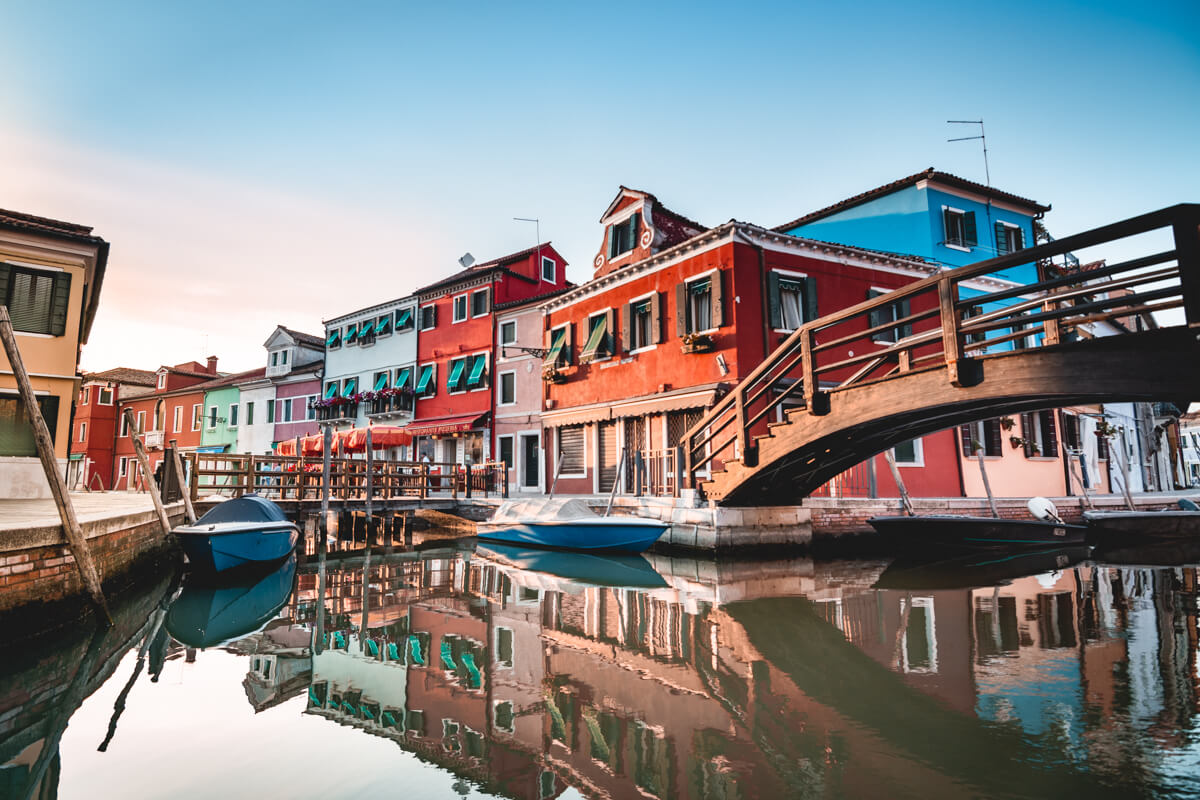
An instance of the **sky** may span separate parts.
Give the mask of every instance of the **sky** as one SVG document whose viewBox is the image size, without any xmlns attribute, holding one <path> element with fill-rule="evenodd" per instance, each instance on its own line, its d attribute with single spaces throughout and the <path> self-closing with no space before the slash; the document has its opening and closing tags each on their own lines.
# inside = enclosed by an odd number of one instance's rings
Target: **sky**
<svg viewBox="0 0 1200 800">
<path fill-rule="evenodd" d="M 323 320 L 399 296 L 454 271 L 463 252 L 484 260 L 534 245 L 535 226 L 512 217 L 539 218 L 541 234 L 569 260 L 568 278 L 585 281 L 601 239 L 600 216 L 621 184 L 651 191 L 670 208 L 711 226 L 732 218 L 771 226 L 930 166 L 978 181 L 985 179 L 979 142 L 946 142 L 971 133 L 946 119 L 984 119 L 993 186 L 1054 206 L 1044 221 L 1057 237 L 1176 203 L 1200 201 L 1200 4 L 1193 2 L 942 4 L 665 3 L 300 3 L 0 2 L 0 207 L 91 225 L 112 245 L 100 309 L 80 366 L 90 371 L 123 366 L 149 368 L 217 355 L 223 372 L 265 365 L 264 343 L 276 324 L 321 334 Z"/>
</svg>

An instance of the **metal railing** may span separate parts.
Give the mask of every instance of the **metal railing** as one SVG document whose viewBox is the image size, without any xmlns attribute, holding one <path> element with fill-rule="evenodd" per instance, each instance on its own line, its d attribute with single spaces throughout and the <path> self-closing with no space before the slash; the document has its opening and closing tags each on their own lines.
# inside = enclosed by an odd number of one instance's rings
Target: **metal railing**
<svg viewBox="0 0 1200 800">
<path fill-rule="evenodd" d="M 1200 326 L 1200 205 L 1183 204 L 922 279 L 865 302 L 806 323 L 790 336 L 683 436 L 684 473 L 692 479 L 709 466 L 718 471 L 725 460 L 740 459 L 748 466 L 757 466 L 757 436 L 765 434 L 778 413 L 786 425 L 795 414 L 827 414 L 831 394 L 921 370 L 944 369 L 948 383 L 961 386 L 969 378 L 972 358 L 997 354 L 1002 349 L 1047 347 L 1072 341 L 1079 326 L 1181 308 L 1189 325 Z M 1087 270 L 1062 273 L 1051 265 L 1052 257 L 1154 231 L 1164 231 L 1173 238 L 1174 248 Z M 1001 278 L 986 280 L 996 272 L 1025 265 L 1037 265 L 1039 282 L 1025 285 Z M 965 294 L 959 291 L 969 281 L 974 283 Z"/>
</svg>

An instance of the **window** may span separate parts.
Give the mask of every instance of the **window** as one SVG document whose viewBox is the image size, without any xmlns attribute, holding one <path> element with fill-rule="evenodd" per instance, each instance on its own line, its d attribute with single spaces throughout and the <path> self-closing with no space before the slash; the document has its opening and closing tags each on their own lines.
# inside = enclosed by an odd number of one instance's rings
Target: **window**
<svg viewBox="0 0 1200 800">
<path fill-rule="evenodd" d="M 515 372 L 502 372 L 499 376 L 499 405 L 510 405 L 515 404 Z"/>
<path fill-rule="evenodd" d="M 340 329 L 333 329 L 327 334 L 326 347 L 328 349 L 336 349 L 340 347 L 341 332 Z"/>
<path fill-rule="evenodd" d="M 393 384 L 394 389 L 410 388 L 413 371 L 413 367 L 405 367 L 398 370 L 396 378 Z"/>
<path fill-rule="evenodd" d="M 452 359 L 449 363 L 449 372 L 447 382 L 447 387 L 448 391 L 453 392 L 463 391 L 463 380 L 468 360 L 467 358 Z"/>
<path fill-rule="evenodd" d="M 180 433 L 183 429 L 183 406 L 175 406 L 173 410 L 173 422 L 172 429 L 174 433 Z"/>
<path fill-rule="evenodd" d="M 317 395 L 307 395 L 306 407 L 307 411 L 306 416 L 305 415 L 306 420 L 314 420 L 316 417 L 316 412 L 315 403 L 317 399 Z"/>
<path fill-rule="evenodd" d="M 505 627 L 496 627 L 496 661 L 499 666 L 505 666 L 509 667 L 513 666 L 514 660 L 514 633 L 512 629 Z"/>
<path fill-rule="evenodd" d="M 659 307 L 659 298 L 657 293 L 648 297 L 640 298 L 626 305 L 623 317 L 623 346 L 626 351 L 632 351 L 658 344 L 660 340 Z"/>
<path fill-rule="evenodd" d="M 276 418 L 279 422 L 286 423 L 292 422 L 293 416 L 292 400 L 291 398 L 278 401 L 279 406 L 279 410 Z M 270 404 L 275 406 L 275 403 Z"/>
<path fill-rule="evenodd" d="M 422 306 L 420 310 L 421 320 L 420 330 L 424 331 L 432 329 L 436 327 L 436 305 Z"/>
<path fill-rule="evenodd" d="M 218 410 L 216 406 L 210 406 L 208 414 L 208 429 L 211 430 L 215 429 L 217 424 L 217 412 Z"/>
<path fill-rule="evenodd" d="M 80 405 L 87 405 L 89 400 L 90 388 L 89 386 L 85 386 L 80 390 L 79 397 L 79 401 L 78 401 Z"/>
<path fill-rule="evenodd" d="M 463 294 L 453 298 L 453 308 L 452 323 L 458 323 L 464 321 L 468 318 L 468 294 Z"/>
<path fill-rule="evenodd" d="M 500 460 L 506 465 L 506 469 L 512 469 L 514 465 L 514 438 L 511 434 L 498 437 L 498 441 Z"/>
<path fill-rule="evenodd" d="M 549 345 L 547 354 L 543 364 L 544 368 L 555 368 L 571 364 L 572 346 L 571 338 L 572 326 L 568 323 L 549 331 Z"/>
<path fill-rule="evenodd" d="M 81 422 L 80 424 L 78 441 L 81 443 L 86 442 L 87 426 L 87 422 Z"/>
<path fill-rule="evenodd" d="M 349 398 L 357 392 L 357 377 L 353 377 L 344 379 L 342 389 L 342 398 Z"/>
<path fill-rule="evenodd" d="M 816 283 L 815 279 L 797 274 L 773 271 L 768 274 L 769 307 L 770 327 L 775 330 L 793 332 L 806 322 L 811 321 L 818 317 Z"/>
<path fill-rule="evenodd" d="M 1064 447 L 1077 452 L 1081 449 L 1082 443 L 1080 419 L 1077 415 L 1064 412 L 1061 417 L 1062 427 L 1062 439 Z"/>
<path fill-rule="evenodd" d="M 995 229 L 997 254 L 1002 255 L 1012 253 L 1024 249 L 1024 242 L 1023 231 L 1019 226 L 1004 222 L 995 222 Z"/>
<path fill-rule="evenodd" d="M 332 399 L 339 395 L 339 383 L 336 379 L 327 383 L 323 397 L 326 401 Z"/>
<path fill-rule="evenodd" d="M 945 238 L 943 243 L 948 246 L 960 248 L 969 248 L 977 245 L 977 238 L 975 213 L 949 207 L 943 205 L 944 234 Z"/>
<path fill-rule="evenodd" d="M 120 457 L 119 462 L 119 477 L 126 477 L 128 473 L 128 467 L 129 459 L 126 457 Z"/>
<path fill-rule="evenodd" d="M 515 729 L 515 713 L 512 701 L 496 701 L 494 704 L 494 725 L 497 730 L 503 731 L 509 733 L 513 733 Z"/>
<path fill-rule="evenodd" d="M 379 392 L 389 387 L 390 372 L 386 370 L 374 373 L 372 388 L 372 392 Z"/>
<path fill-rule="evenodd" d="M 412 330 L 414 326 L 414 308 L 406 308 L 397 311 L 394 328 L 396 332 L 400 332 Z"/>
<path fill-rule="evenodd" d="M 60 336 L 65 333 L 71 278 L 70 274 L 64 271 L 50 272 L 0 263 L 0 302 L 8 307 L 14 331 Z"/>
<path fill-rule="evenodd" d="M 893 448 L 893 456 L 898 466 L 923 466 L 923 457 L 922 440 L 918 438 L 907 441 Z"/>
<path fill-rule="evenodd" d="M 487 388 L 489 353 L 482 353 L 466 359 L 469 366 L 469 373 L 467 379 L 467 388 L 472 390 Z"/>
<path fill-rule="evenodd" d="M 486 289 L 474 291 L 471 295 L 471 311 L 472 317 L 478 317 L 487 315 L 490 310 L 490 290 Z"/>
<path fill-rule="evenodd" d="M 392 328 L 393 316 L 391 313 L 378 317 L 375 322 L 374 334 L 377 336 L 386 336 L 392 334 Z"/>
<path fill-rule="evenodd" d="M 500 327 L 500 341 L 501 345 L 515 345 L 517 330 L 516 322 L 510 320 L 502 323 Z"/>
<path fill-rule="evenodd" d="M 626 220 L 610 226 L 609 231 L 609 244 L 608 255 L 610 259 L 614 259 L 634 249 L 637 243 L 640 220 L 640 213 L 635 213 Z"/>
<path fill-rule="evenodd" d="M 1035 412 L 1029 412 L 1021 414 L 1023 444 L 1025 457 L 1056 457 L 1058 453 L 1058 442 L 1053 410 L 1043 410 Z"/>
<path fill-rule="evenodd" d="M 347 345 L 354 343 L 358 338 L 360 332 L 357 323 L 354 323 L 346 327 L 343 337 L 343 341 Z"/>
<path fill-rule="evenodd" d="M 231 404 L 229 408 L 228 423 L 228 428 L 233 428 L 238 426 L 239 404 Z"/>
<path fill-rule="evenodd" d="M 254 402 L 252 401 L 246 403 L 246 425 L 250 426 L 254 424 Z"/>
<path fill-rule="evenodd" d="M 286 366 L 288 362 L 288 350 L 280 351 L 280 366 Z"/>
<path fill-rule="evenodd" d="M 129 426 L 128 421 L 129 417 L 125 414 L 121 412 L 120 417 L 121 422 L 120 425 L 120 431 L 119 436 L 122 438 L 129 436 Z"/>
<path fill-rule="evenodd" d="M 270 355 L 270 366 L 274 367 L 278 365 L 278 352 L 272 352 Z"/>
<path fill-rule="evenodd" d="M 145 410 L 137 412 L 136 424 L 137 432 L 142 435 L 147 430 L 145 424 L 146 416 L 146 412 Z"/>
<path fill-rule="evenodd" d="M 202 429 L 203 415 L 203 404 L 194 404 L 192 407 L 192 431 L 198 431 Z"/>
<path fill-rule="evenodd" d="M 543 281 L 554 283 L 556 280 L 556 262 L 551 258 L 542 256 L 541 261 L 541 276 Z"/>
<path fill-rule="evenodd" d="M 975 457 L 977 451 L 982 451 L 986 457 L 1001 457 L 1003 453 L 1001 445 L 1002 435 L 1000 421 L 993 418 L 964 425 L 960 427 L 960 434 L 963 456 L 969 458 Z"/>
<path fill-rule="evenodd" d="M 613 354 L 612 329 L 613 310 L 609 310 L 589 317 L 587 322 L 588 330 L 588 336 L 580 358 L 581 363 L 589 363 L 610 358 Z"/>
<path fill-rule="evenodd" d="M 418 397 L 427 398 L 436 395 L 436 364 L 430 363 L 421 366 L 421 371 L 416 385 L 415 393 Z"/>
<path fill-rule="evenodd" d="M 578 425 L 567 427 L 559 428 L 559 457 L 561 459 L 560 476 L 582 476 L 586 474 L 585 467 L 585 445 L 584 426 Z"/>
<path fill-rule="evenodd" d="M 889 304 L 881 306 L 869 313 L 869 328 L 875 328 L 905 318 L 911 314 L 909 299 L 905 298 Z M 905 324 L 897 327 L 892 327 L 878 332 L 871 338 L 878 343 L 895 343 L 900 338 L 906 338 L 912 335 L 912 324 Z M 867 298 L 872 299 L 887 294 L 892 290 L 872 288 L 867 292 Z"/>
<path fill-rule="evenodd" d="M 158 374 L 157 379 L 157 389 L 161 390 L 166 388 L 167 382 L 167 373 L 163 372 Z"/>
<path fill-rule="evenodd" d="M 110 387 L 99 387 L 97 402 L 101 405 L 113 405 L 113 389 Z"/>
</svg>

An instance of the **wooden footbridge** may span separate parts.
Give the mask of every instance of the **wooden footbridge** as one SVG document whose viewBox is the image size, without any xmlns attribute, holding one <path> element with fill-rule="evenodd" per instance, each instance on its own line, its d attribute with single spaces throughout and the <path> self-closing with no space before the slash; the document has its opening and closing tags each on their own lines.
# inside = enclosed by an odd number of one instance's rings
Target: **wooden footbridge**
<svg viewBox="0 0 1200 800">
<path fill-rule="evenodd" d="M 1200 205 L 1186 203 L 962 268 L 948 270 L 866 302 L 804 324 L 683 436 L 685 474 L 708 498 L 727 505 L 767 505 L 793 503 L 854 464 L 911 438 L 998 414 L 1085 403 L 1170 400 L 1181 405 L 1200 398 Z M 1038 266 L 1039 283 L 1020 285 L 996 275 L 1003 270 L 1032 263 Z M 1120 262 L 1096 260 L 1085 266 L 1056 267 L 1053 258 L 1081 251 Z"/>
</svg>

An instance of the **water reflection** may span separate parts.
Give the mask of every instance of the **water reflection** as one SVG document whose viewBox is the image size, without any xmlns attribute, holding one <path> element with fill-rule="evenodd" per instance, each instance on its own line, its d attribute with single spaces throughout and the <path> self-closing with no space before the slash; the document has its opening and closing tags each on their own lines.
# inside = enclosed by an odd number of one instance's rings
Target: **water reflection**
<svg viewBox="0 0 1200 800">
<path fill-rule="evenodd" d="M 114 672 L 94 666 L 130 649 L 131 678 L 122 674 L 121 711 L 144 661 L 184 660 L 204 670 L 209 645 L 241 659 L 245 700 L 255 712 L 287 713 L 293 731 L 315 734 L 296 717 L 315 720 L 338 736 L 385 740 L 468 788 L 512 798 L 550 798 L 572 790 L 589 797 L 722 798 L 910 795 L 979 796 L 1142 796 L 1199 791 L 1196 567 L 1140 568 L 1084 562 L 1074 549 L 1006 563 L 929 564 L 795 560 L 712 562 L 654 556 L 605 564 L 594 559 L 435 543 L 423 550 L 344 553 L 301 565 L 283 610 L 268 615 L 283 580 L 278 574 L 241 590 L 186 587 L 166 613 L 171 587 L 153 587 L 127 613 L 126 627 L 110 641 L 79 640 L 3 676 L 5 704 L 0 710 L 0 785 L 19 798 L 34 781 L 41 796 L 54 796 L 61 720 Z M 92 676 L 78 685 L 65 670 L 55 685 L 60 704 L 38 710 L 16 688 L 49 681 L 43 660 L 60 658 Z M 241 740 L 232 727 L 228 748 L 267 748 L 258 769 L 272 771 L 271 742 L 254 741 L 252 723 Z M 284 795 L 307 794 L 305 778 L 282 770 L 270 777 Z M 352 768 L 370 775 L 379 751 L 364 751 Z M 131 707 L 121 726 L 138 724 Z"/>
</svg>

